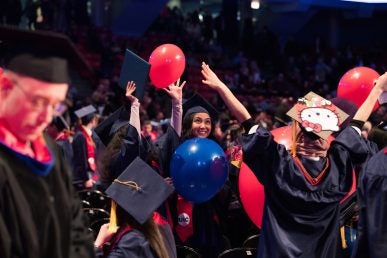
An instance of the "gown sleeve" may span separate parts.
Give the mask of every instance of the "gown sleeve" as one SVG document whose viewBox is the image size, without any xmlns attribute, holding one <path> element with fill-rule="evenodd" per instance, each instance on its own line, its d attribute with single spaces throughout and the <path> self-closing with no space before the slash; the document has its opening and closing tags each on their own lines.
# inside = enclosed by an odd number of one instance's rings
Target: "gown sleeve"
<svg viewBox="0 0 387 258">
<path fill-rule="evenodd" d="M 330 149 L 337 149 L 338 153 L 336 154 L 339 156 L 344 154 L 339 154 L 343 152 L 348 153 L 349 157 L 354 164 L 360 164 L 364 162 L 374 153 L 374 149 L 368 144 L 366 140 L 361 137 L 355 129 L 349 126 L 342 131 L 335 139 L 332 143 Z"/>
<path fill-rule="evenodd" d="M 182 102 L 181 100 L 174 100 L 173 98 L 172 103 L 172 108 L 171 125 L 175 130 L 178 136 L 181 136 L 182 124 L 182 115 L 183 111 Z"/>
<path fill-rule="evenodd" d="M 365 165 L 361 173 L 357 191 L 358 195 L 359 211 L 358 234 L 358 240 L 355 246 L 353 257 L 357 258 L 364 257 L 384 257 L 387 252 L 387 226 L 385 222 L 385 219 L 387 215 L 387 206 L 386 202 L 387 192 L 387 154 L 382 150 L 371 158 Z"/>
<path fill-rule="evenodd" d="M 282 162 L 280 162 L 282 158 L 289 159 L 290 157 L 284 145 L 278 144 L 274 141 L 272 134 L 266 129 L 262 127 L 258 127 L 255 133 L 250 134 L 246 134 L 242 136 L 242 140 L 243 160 L 255 174 L 260 182 L 264 185 L 266 181 L 269 171 L 277 170 L 273 167 L 281 166 Z"/>
</svg>

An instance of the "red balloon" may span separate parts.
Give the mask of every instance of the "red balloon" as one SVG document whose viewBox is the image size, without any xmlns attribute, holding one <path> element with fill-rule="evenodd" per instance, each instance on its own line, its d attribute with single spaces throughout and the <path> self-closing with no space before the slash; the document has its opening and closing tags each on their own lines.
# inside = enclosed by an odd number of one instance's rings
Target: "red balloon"
<svg viewBox="0 0 387 258">
<path fill-rule="evenodd" d="M 151 65 L 149 76 L 154 85 L 158 88 L 164 88 L 177 81 L 181 76 L 184 71 L 185 67 L 185 58 L 184 54 L 180 48 L 175 45 L 171 44 L 164 44 L 157 47 L 150 55 L 149 62 Z"/>
<path fill-rule="evenodd" d="M 274 140 L 278 143 L 284 145 L 288 151 L 291 147 L 292 143 L 292 136 L 291 131 L 292 129 L 290 125 L 288 126 L 287 126 L 276 128 L 270 131 L 274 137 Z"/>
<path fill-rule="evenodd" d="M 342 77 L 339 82 L 337 90 L 337 96 L 344 98 L 353 102 L 359 108 L 365 100 L 369 94 L 374 85 L 374 81 L 380 76 L 376 71 L 370 68 L 366 67 L 356 67 L 346 72 Z M 377 101 L 374 106 L 373 111 L 374 111 L 380 106 Z"/>
<path fill-rule="evenodd" d="M 264 207 L 264 202 L 265 198 L 264 189 L 263 185 L 259 182 L 257 178 L 247 165 L 243 162 L 240 169 L 238 183 L 240 198 L 243 206 L 247 214 L 253 223 L 260 229 L 262 224 L 262 219 Z"/>
</svg>

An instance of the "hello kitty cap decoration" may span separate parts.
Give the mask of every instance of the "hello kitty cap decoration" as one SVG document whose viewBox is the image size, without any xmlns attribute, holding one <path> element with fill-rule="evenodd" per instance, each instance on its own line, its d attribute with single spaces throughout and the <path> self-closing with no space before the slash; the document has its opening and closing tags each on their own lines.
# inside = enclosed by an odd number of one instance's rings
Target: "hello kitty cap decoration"
<svg viewBox="0 0 387 258">
<path fill-rule="evenodd" d="M 313 92 L 309 92 L 308 94 L 303 97 L 298 99 L 297 103 L 287 112 L 287 115 L 297 121 L 307 132 L 311 132 L 315 134 L 324 139 L 327 139 L 332 133 L 340 130 L 340 125 L 350 116 L 336 106 L 330 101 L 318 95 Z"/>
</svg>

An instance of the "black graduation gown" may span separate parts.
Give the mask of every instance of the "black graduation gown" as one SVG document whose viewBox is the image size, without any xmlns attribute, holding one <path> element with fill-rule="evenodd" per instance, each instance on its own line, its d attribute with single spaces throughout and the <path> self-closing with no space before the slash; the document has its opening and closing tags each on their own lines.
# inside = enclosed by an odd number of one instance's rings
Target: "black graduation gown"
<svg viewBox="0 0 387 258">
<path fill-rule="evenodd" d="M 73 164 L 73 160 L 74 156 L 73 150 L 71 142 L 67 139 L 62 139 L 64 140 L 56 140 L 56 142 L 60 149 L 65 161 L 69 165 L 71 174 L 72 177 L 72 175 L 73 167 L 72 169 Z"/>
<path fill-rule="evenodd" d="M 81 131 L 77 131 L 74 135 L 72 145 L 74 157 L 73 160 L 73 183 L 77 185 L 79 185 L 80 189 L 83 188 L 83 183 L 89 179 L 89 173 L 92 173 L 90 168 L 89 166 L 88 159 L 87 144 L 86 139 L 82 132 Z"/>
<path fill-rule="evenodd" d="M 193 235 L 185 242 L 182 243 L 175 231 L 175 238 L 177 243 L 193 247 L 206 257 L 217 257 L 220 252 L 225 249 L 222 233 L 222 223 L 225 219 L 227 208 L 218 194 L 206 202 L 193 205 L 192 219 L 193 227 Z M 155 144 L 158 151 L 162 170 L 166 177 L 171 175 L 169 169 L 172 156 L 174 152 L 182 142 L 174 129 L 170 126 L 168 126 L 166 133 L 157 140 Z M 173 222 L 176 227 L 178 220 L 179 212 L 176 207 L 177 198 L 177 194 L 175 194 L 169 200 Z"/>
<path fill-rule="evenodd" d="M 255 134 L 243 135 L 243 160 L 251 169 L 265 188 L 265 202 L 261 233 L 257 258 L 267 257 L 274 258 L 280 257 L 317 258 L 333 258 L 339 256 L 339 202 L 350 189 L 352 182 L 352 162 L 356 160 L 363 162 L 367 154 L 367 146 L 356 131 L 350 127 L 343 130 L 331 144 L 327 157 L 330 162 L 326 176 L 319 184 L 312 186 L 305 178 L 303 174 L 283 145 L 278 144 L 273 140 L 273 136 L 266 129 L 259 127 Z"/>
<path fill-rule="evenodd" d="M 386 150 L 381 150 L 367 161 L 360 175 L 357 192 L 358 196 L 359 211 L 358 234 L 358 238 L 352 257 L 357 258 L 371 257 L 374 258 L 383 258 L 387 256 L 387 225 L 386 221 L 387 215 L 387 203 L 386 199 L 387 195 L 387 155 Z"/>
<path fill-rule="evenodd" d="M 122 232 L 118 231 L 116 235 L 113 238 L 111 246 L 105 255 L 103 249 L 98 249 L 96 256 L 98 257 L 115 258 L 139 257 L 150 258 L 157 258 L 157 256 L 151 247 L 148 241 L 145 237 L 143 233 L 135 229 L 130 229 Z M 159 230 L 165 245 L 169 258 L 175 258 L 177 257 L 175 244 L 172 232 L 168 224 L 163 225 L 158 225 Z"/>
<path fill-rule="evenodd" d="M 63 160 L 59 150 L 52 140 L 46 137 L 49 147 L 55 158 L 55 163 L 48 176 L 40 176 L 33 173 L 31 167 L 24 162 L 8 149 L 0 144 L 0 257 L 5 258 L 17 257 L 28 258 L 85 258 L 94 256 L 93 243 L 92 237 L 85 226 L 87 222 L 84 215 L 79 198 L 73 188 L 67 165 Z"/>
<path fill-rule="evenodd" d="M 97 251 L 97 257 L 112 258 L 125 258 L 130 257 L 153 258 L 157 258 L 152 249 L 148 241 L 145 237 L 143 233 L 135 229 L 132 229 L 127 232 L 121 236 L 117 243 L 115 243 L 113 247 L 105 257 L 101 249 Z"/>
<path fill-rule="evenodd" d="M 98 166 L 98 162 L 97 161 L 101 159 L 104 154 L 106 147 L 103 143 L 99 136 L 97 134 L 93 128 L 91 137 L 95 145 L 95 155 L 97 164 Z"/>
</svg>

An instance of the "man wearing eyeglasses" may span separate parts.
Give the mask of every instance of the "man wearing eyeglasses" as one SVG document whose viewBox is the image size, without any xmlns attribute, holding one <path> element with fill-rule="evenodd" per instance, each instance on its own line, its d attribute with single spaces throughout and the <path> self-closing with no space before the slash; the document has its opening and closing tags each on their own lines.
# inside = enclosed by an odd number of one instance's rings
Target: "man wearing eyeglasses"
<svg viewBox="0 0 387 258">
<path fill-rule="evenodd" d="M 61 114 L 68 87 L 68 79 L 67 63 L 65 59 L 27 51 L 19 53 L 7 60 L 5 69 L 0 75 L 0 118 L 0 257 L 53 258 L 93 257 L 93 248 L 90 236 L 86 228 L 80 202 L 77 198 L 72 185 L 72 181 L 67 171 L 68 167 L 53 140 L 43 134 L 43 131 L 52 120 L 53 116 Z"/>
</svg>

